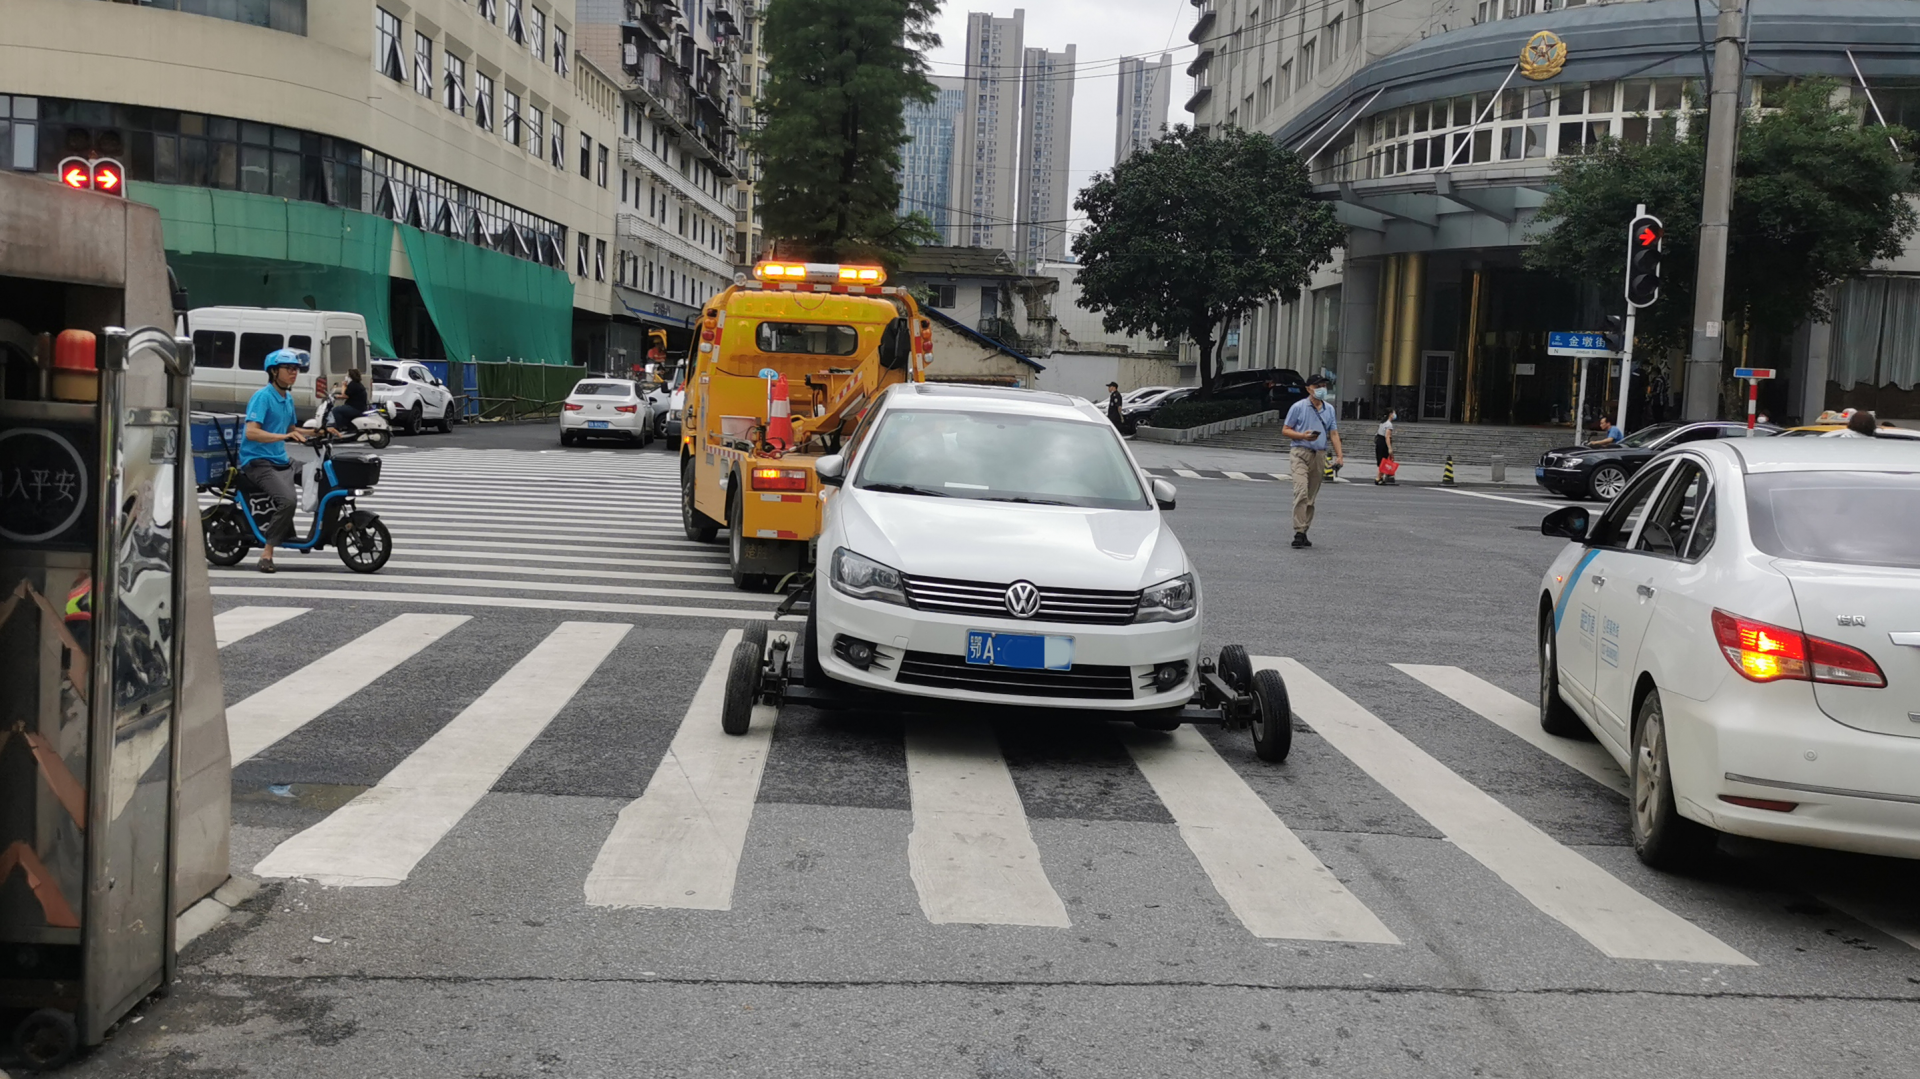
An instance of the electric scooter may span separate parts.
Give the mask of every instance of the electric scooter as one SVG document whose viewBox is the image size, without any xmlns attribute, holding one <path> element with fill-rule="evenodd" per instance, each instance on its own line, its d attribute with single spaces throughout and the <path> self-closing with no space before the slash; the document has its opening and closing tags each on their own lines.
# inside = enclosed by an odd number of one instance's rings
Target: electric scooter
<svg viewBox="0 0 1920 1079">
<path fill-rule="evenodd" d="M 342 442 L 363 441 L 374 449 L 385 449 L 392 441 L 392 429 L 387 420 L 376 412 L 370 410 L 351 420 L 351 431 L 343 431 L 337 440 Z M 310 430 L 319 430 L 322 421 L 316 416 L 305 421 L 301 426 Z"/>
<path fill-rule="evenodd" d="M 305 445 L 318 451 L 318 460 L 301 466 L 306 481 L 318 485 L 312 508 L 312 523 L 304 539 L 297 535 L 282 546 L 298 551 L 323 550 L 330 542 L 347 568 L 360 573 L 375 573 L 385 565 L 392 552 L 390 531 L 374 512 L 355 507 L 355 494 L 378 485 L 382 459 L 369 455 L 335 456 L 331 446 L 338 438 L 322 433 L 309 438 Z M 238 467 L 237 450 L 221 429 L 220 440 L 227 453 L 228 465 L 223 482 L 215 488 L 220 500 L 202 512 L 204 544 L 209 562 L 223 567 L 239 563 L 252 548 L 266 546 L 261 522 L 270 519 L 273 510 L 272 499 L 249 484 Z"/>
</svg>

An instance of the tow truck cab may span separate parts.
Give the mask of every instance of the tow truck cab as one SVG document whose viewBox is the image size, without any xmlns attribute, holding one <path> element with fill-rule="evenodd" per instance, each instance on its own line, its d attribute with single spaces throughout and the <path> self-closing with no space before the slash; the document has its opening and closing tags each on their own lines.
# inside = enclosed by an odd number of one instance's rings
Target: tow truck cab
<svg viewBox="0 0 1920 1079">
<path fill-rule="evenodd" d="M 821 488 L 813 467 L 820 456 L 836 452 L 880 391 L 895 383 L 923 380 L 931 349 L 931 327 L 905 289 L 887 286 L 880 267 L 769 261 L 755 267 L 755 279 L 728 287 L 705 304 L 686 392 L 681 453 L 683 519 L 689 539 L 711 542 L 720 528 L 728 529 L 729 560 L 736 587 L 766 590 L 787 574 L 810 567 L 821 520 Z M 792 432 L 789 442 L 778 428 L 776 396 L 783 378 Z"/>
</svg>

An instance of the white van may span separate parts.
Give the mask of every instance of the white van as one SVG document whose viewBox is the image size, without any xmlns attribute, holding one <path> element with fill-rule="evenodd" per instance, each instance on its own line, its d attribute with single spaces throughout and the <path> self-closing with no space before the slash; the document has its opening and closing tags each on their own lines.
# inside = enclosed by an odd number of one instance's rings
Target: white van
<svg viewBox="0 0 1920 1079">
<path fill-rule="evenodd" d="M 369 376 L 370 348 L 364 317 L 355 313 L 311 310 L 237 307 L 209 307 L 190 310 L 186 319 L 195 345 L 196 362 L 192 382 L 194 408 L 217 412 L 243 412 L 253 393 L 267 384 L 263 366 L 266 356 L 283 347 L 310 352 L 314 362 L 296 381 L 292 396 L 303 417 L 312 409 L 314 377 L 325 374 L 330 387 L 339 385 L 349 367 L 360 369 L 363 379 Z"/>
</svg>

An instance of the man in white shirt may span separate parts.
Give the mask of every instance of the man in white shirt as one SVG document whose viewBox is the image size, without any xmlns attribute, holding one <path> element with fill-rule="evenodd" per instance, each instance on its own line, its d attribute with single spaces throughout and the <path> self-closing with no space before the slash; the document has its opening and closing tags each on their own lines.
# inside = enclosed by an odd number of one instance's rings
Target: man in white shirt
<svg viewBox="0 0 1920 1079">
<path fill-rule="evenodd" d="M 1323 478 L 1325 454 L 1330 446 L 1337 466 L 1344 464 L 1344 454 L 1338 429 L 1336 411 L 1328 401 L 1330 380 L 1321 374 L 1307 379 L 1308 396 L 1292 405 L 1283 422 L 1283 435 L 1291 441 L 1290 462 L 1293 487 L 1293 525 L 1295 534 L 1291 546 L 1297 549 L 1311 546 L 1307 533 L 1314 516 L 1316 499 Z"/>
</svg>

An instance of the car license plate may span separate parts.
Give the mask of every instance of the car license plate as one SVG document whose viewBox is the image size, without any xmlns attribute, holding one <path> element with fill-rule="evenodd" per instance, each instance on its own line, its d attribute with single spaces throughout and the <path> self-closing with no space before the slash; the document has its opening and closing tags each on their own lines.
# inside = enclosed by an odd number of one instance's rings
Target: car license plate
<svg viewBox="0 0 1920 1079">
<path fill-rule="evenodd" d="M 592 429 L 605 429 L 609 427 L 609 421 L 599 420 L 589 420 L 586 425 Z"/>
<path fill-rule="evenodd" d="M 966 662 L 971 665 L 986 665 L 1023 669 L 1069 670 L 1072 664 L 1074 638 L 1067 636 L 999 633 L 988 631 L 969 630 Z"/>
<path fill-rule="evenodd" d="M 1544 476 L 1545 470 L 1544 466 L 1536 466 L 1536 479 L 1540 478 Z"/>
</svg>

